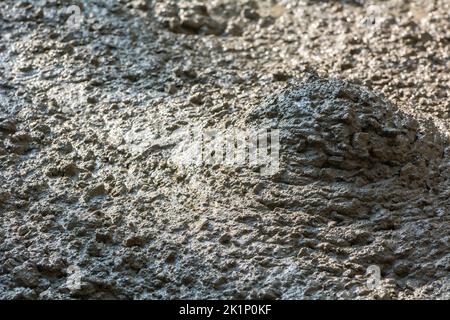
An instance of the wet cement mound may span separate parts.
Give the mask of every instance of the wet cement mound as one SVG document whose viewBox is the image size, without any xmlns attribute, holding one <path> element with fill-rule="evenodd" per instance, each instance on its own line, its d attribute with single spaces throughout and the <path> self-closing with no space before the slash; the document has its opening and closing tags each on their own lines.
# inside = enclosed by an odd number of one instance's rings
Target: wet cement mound
<svg viewBox="0 0 450 320">
<path fill-rule="evenodd" d="M 260 202 L 271 208 L 295 208 L 317 213 L 328 214 L 335 213 L 356 216 L 364 216 L 381 204 L 404 203 L 412 195 L 436 191 L 445 179 L 440 170 L 446 144 L 446 139 L 436 129 L 432 123 L 421 123 L 398 109 L 386 99 L 359 86 L 338 80 L 311 77 L 301 85 L 291 85 L 281 92 L 271 96 L 257 107 L 250 110 L 245 118 L 245 125 L 263 128 L 280 128 L 280 169 L 278 173 L 258 184 L 256 190 Z"/>
</svg>

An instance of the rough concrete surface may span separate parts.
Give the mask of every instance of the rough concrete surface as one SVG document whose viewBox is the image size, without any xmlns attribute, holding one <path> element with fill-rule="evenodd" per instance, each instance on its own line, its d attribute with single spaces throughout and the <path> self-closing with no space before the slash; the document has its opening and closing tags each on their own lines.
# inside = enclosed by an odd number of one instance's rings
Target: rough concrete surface
<svg viewBox="0 0 450 320">
<path fill-rule="evenodd" d="M 227 0 L 199 1 L 96 1 L 64 0 L 46 1 L 0 0 L 0 298 L 5 299 L 357 299 L 450 299 L 450 25 L 448 0 L 422 1 L 249 1 Z M 261 167 L 244 164 L 186 165 L 173 160 L 181 132 L 190 128 L 220 130 L 279 129 L 279 171 L 269 175 L 261 174 Z"/>
</svg>

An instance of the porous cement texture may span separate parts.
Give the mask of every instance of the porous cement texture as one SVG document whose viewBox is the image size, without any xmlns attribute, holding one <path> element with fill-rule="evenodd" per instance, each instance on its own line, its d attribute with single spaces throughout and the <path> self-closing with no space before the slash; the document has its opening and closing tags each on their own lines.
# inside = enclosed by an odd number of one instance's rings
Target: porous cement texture
<svg viewBox="0 0 450 320">
<path fill-rule="evenodd" d="M 357 1 L 201 1 L 8 1 L 0 1 L 0 299 L 174 299 L 178 298 L 359 299 L 450 299 L 450 228 L 449 69 L 449 1 L 375 1 L 373 6 Z M 181 139 L 178 133 L 194 128 L 225 133 L 231 130 L 280 129 L 280 170 L 269 175 L 261 174 L 260 168 L 244 165 L 187 165 L 173 160 Z M 84 19 L 77 24 L 73 14 L 77 12 L 71 5 L 78 7 Z"/>
</svg>

